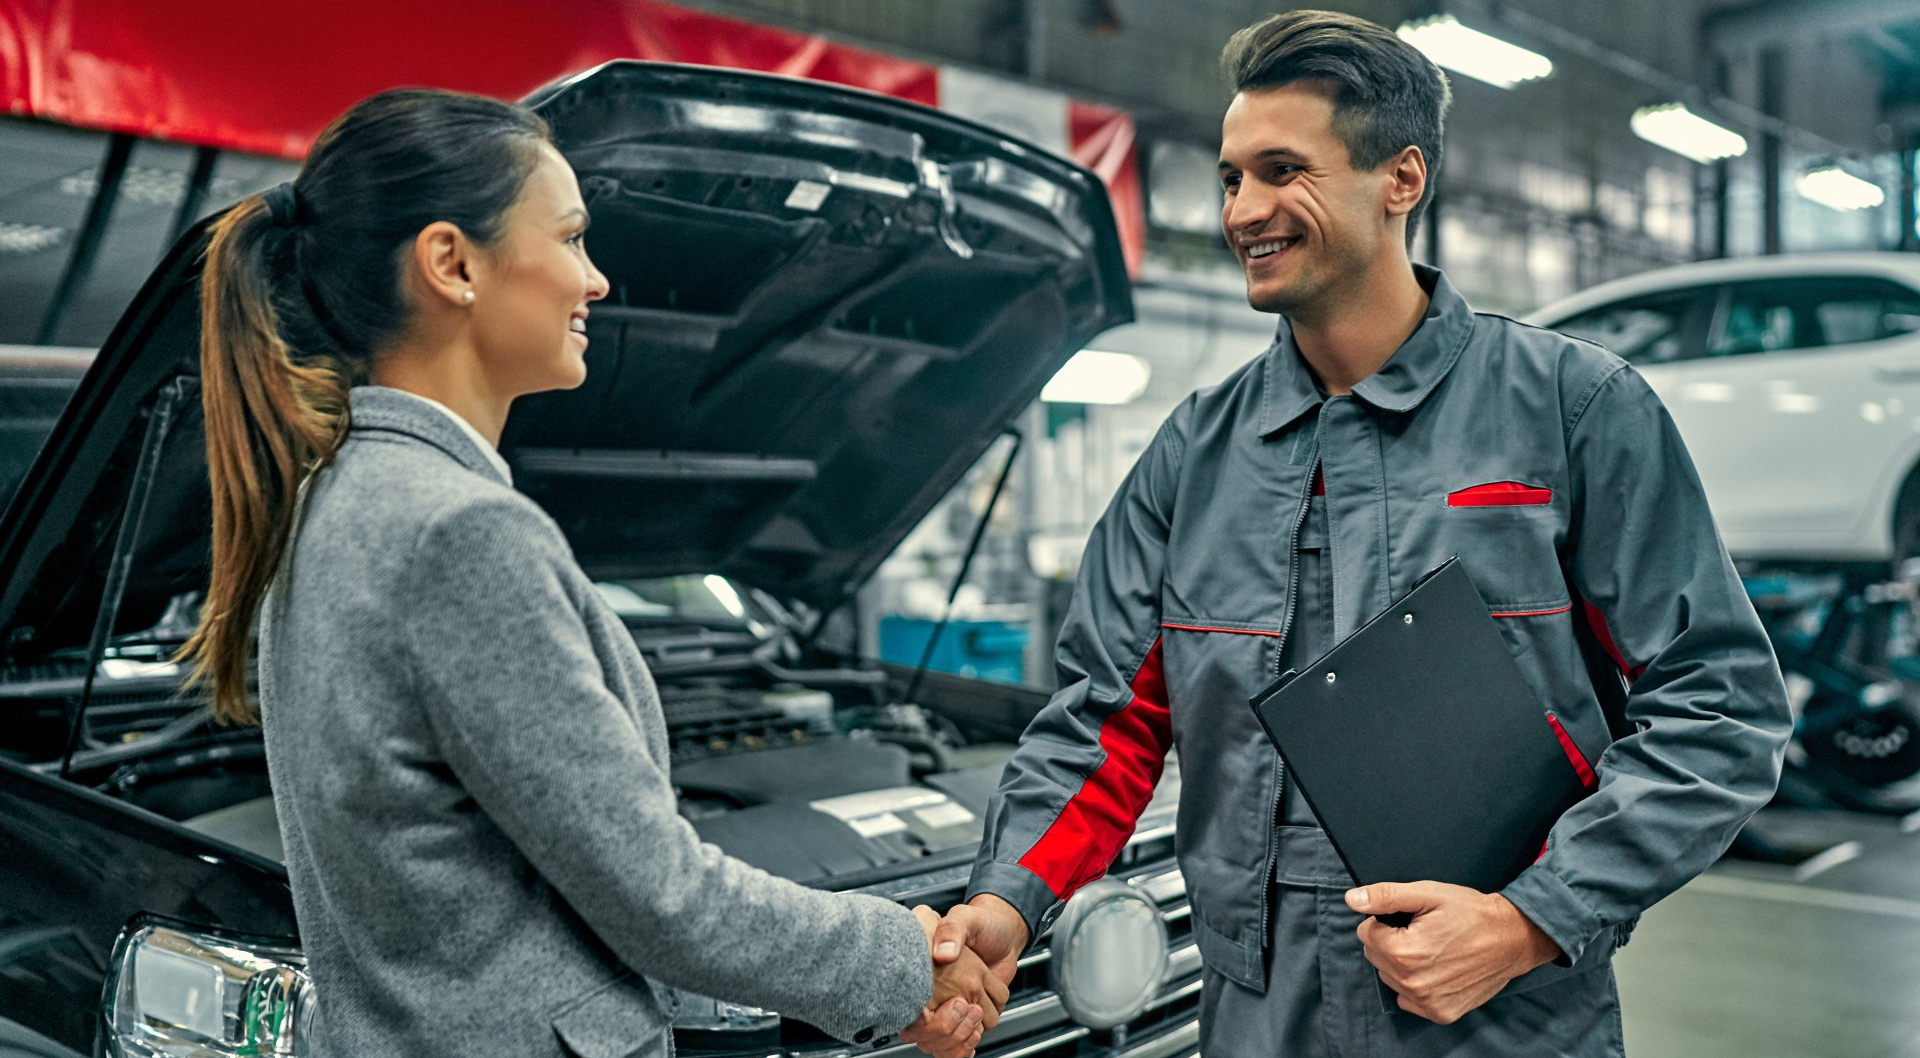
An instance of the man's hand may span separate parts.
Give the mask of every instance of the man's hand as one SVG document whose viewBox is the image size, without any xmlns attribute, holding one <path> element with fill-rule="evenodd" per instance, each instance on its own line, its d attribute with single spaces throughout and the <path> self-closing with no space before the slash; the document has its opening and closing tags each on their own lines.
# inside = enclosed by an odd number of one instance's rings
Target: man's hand
<svg viewBox="0 0 1920 1058">
<path fill-rule="evenodd" d="M 927 1007 L 900 1035 L 902 1041 L 918 1047 L 933 1058 L 971 1058 L 983 1034 L 986 1009 L 956 986 L 964 979 L 968 961 L 955 968 L 961 976 L 954 977 L 947 967 L 935 961 L 934 994 Z M 913 910 L 926 936 L 930 958 L 940 916 L 929 907 L 922 905 Z M 977 958 L 969 961 L 978 976 L 999 985 L 999 1006 L 993 1006 L 994 1021 L 1006 998 L 1006 989 Z"/>
<path fill-rule="evenodd" d="M 1356 930 L 1367 959 L 1398 995 L 1400 1008 L 1440 1024 L 1451 1024 L 1492 998 L 1512 979 L 1561 955 L 1557 946 L 1536 925 L 1500 895 L 1437 882 L 1424 881 L 1408 883 L 1380 883 L 1348 891 L 1345 902 L 1355 911 L 1369 916 L 1408 911 L 1415 917 L 1405 928 L 1389 927 L 1369 917 Z"/>
<path fill-rule="evenodd" d="M 956 998 L 978 1008 L 980 1013 L 977 1023 L 982 1031 L 991 1031 L 998 1023 L 1000 1013 L 1005 1007 L 1009 994 L 1008 985 L 1000 980 L 974 952 L 967 950 L 953 963 L 936 967 L 933 998 L 927 1009 L 933 1010 Z"/>
<path fill-rule="evenodd" d="M 900 1035 L 902 1041 L 914 1045 L 935 1058 L 968 1058 L 977 1046 L 985 1028 L 996 1024 L 1020 955 L 1026 945 L 1029 931 L 1017 910 L 1000 898 L 983 894 L 969 904 L 957 905 L 936 923 L 931 909 L 915 908 L 915 912 L 928 932 L 936 974 L 936 1001 L 948 968 L 963 971 L 977 965 L 999 986 L 991 1023 L 984 1008 L 955 997 L 941 1006 L 937 1001 Z"/>
<path fill-rule="evenodd" d="M 1010 983 L 1017 967 L 1017 960 L 1029 941 L 1029 930 L 1018 910 L 997 895 L 981 894 L 968 903 L 951 908 L 935 930 L 933 956 L 936 966 L 960 959 L 963 951 L 969 949 L 976 953 L 1004 984 Z"/>
</svg>

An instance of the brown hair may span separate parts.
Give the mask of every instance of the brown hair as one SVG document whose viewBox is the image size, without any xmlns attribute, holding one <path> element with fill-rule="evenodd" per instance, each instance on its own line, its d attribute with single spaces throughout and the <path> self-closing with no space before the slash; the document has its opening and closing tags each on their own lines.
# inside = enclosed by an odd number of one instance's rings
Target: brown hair
<svg viewBox="0 0 1920 1058">
<path fill-rule="evenodd" d="M 266 593 L 291 544 L 298 492 L 308 475 L 329 465 L 347 436 L 349 386 L 364 380 L 375 352 L 403 334 L 409 321 L 400 268 L 412 239 L 428 224 L 449 220 L 482 247 L 495 243 L 550 131 L 542 119 L 524 107 L 466 94 L 403 88 L 375 95 L 349 109 L 322 133 L 291 187 L 244 199 L 213 224 L 201 280 L 201 378 L 212 505 L 212 570 L 199 625 L 179 656 L 193 666 L 192 682 L 207 684 L 217 719 L 252 723 L 258 717 L 246 691 L 253 628 Z"/>
<path fill-rule="evenodd" d="M 1276 87 L 1303 80 L 1322 80 L 1334 84 L 1333 126 L 1357 170 L 1373 170 L 1410 145 L 1420 149 L 1427 163 L 1427 181 L 1421 199 L 1408 215 L 1407 238 L 1410 247 L 1419 222 L 1436 189 L 1442 157 L 1445 118 L 1452 99 L 1446 76 L 1419 51 L 1382 26 L 1354 16 L 1329 11 L 1299 10 L 1269 17 L 1236 33 L 1222 50 L 1221 63 L 1235 93 Z"/>
</svg>

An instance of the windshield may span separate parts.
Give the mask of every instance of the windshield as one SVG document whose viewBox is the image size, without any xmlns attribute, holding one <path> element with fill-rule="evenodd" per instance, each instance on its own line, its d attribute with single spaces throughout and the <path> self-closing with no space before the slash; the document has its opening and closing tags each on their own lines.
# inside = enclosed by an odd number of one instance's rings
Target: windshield
<svg viewBox="0 0 1920 1058">
<path fill-rule="evenodd" d="M 694 574 L 661 578 L 595 582 L 595 586 L 603 598 L 630 626 L 688 624 L 749 631 L 759 638 L 773 633 L 786 617 L 785 612 L 757 592 L 715 574 Z"/>
</svg>

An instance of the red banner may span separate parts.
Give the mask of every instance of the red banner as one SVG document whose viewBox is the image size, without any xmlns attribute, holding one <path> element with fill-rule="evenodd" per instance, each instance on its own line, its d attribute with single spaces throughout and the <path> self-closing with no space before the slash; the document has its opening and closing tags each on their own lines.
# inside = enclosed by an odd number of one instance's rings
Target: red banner
<svg viewBox="0 0 1920 1058">
<path fill-rule="evenodd" d="M 11 113 L 75 125 L 252 152 L 299 158 L 326 123 L 359 98 L 390 87 L 422 84 L 515 99 L 556 78 L 621 57 L 715 65 L 823 80 L 938 106 L 937 68 L 831 42 L 819 37 L 706 14 L 650 0 L 519 0 L 344 0 L 300 6 L 252 0 L 0 0 L 0 99 Z M 1137 273 L 1143 249 L 1142 205 L 1130 114 L 1076 102 L 1071 109 L 1070 140 L 1076 160 L 1099 173 L 1111 191 L 1131 269 Z"/>
<path fill-rule="evenodd" d="M 1145 223 L 1145 204 L 1138 166 L 1134 124 L 1131 115 L 1121 110 L 1075 101 L 1069 110 L 1070 138 L 1074 160 L 1096 173 L 1106 185 L 1112 204 L 1130 276 L 1138 280 L 1144 257 Z"/>
</svg>

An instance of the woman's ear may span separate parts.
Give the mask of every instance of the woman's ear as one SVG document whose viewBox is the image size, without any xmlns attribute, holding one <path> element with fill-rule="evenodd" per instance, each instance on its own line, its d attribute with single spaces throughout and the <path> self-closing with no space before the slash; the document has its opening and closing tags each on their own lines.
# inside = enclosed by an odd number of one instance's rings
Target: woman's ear
<svg viewBox="0 0 1920 1058">
<path fill-rule="evenodd" d="M 457 225 L 444 221 L 437 221 L 423 228 L 414 240 L 412 258 L 413 272 L 424 296 L 441 300 L 456 307 L 469 304 L 475 299 L 474 246 Z"/>
</svg>

